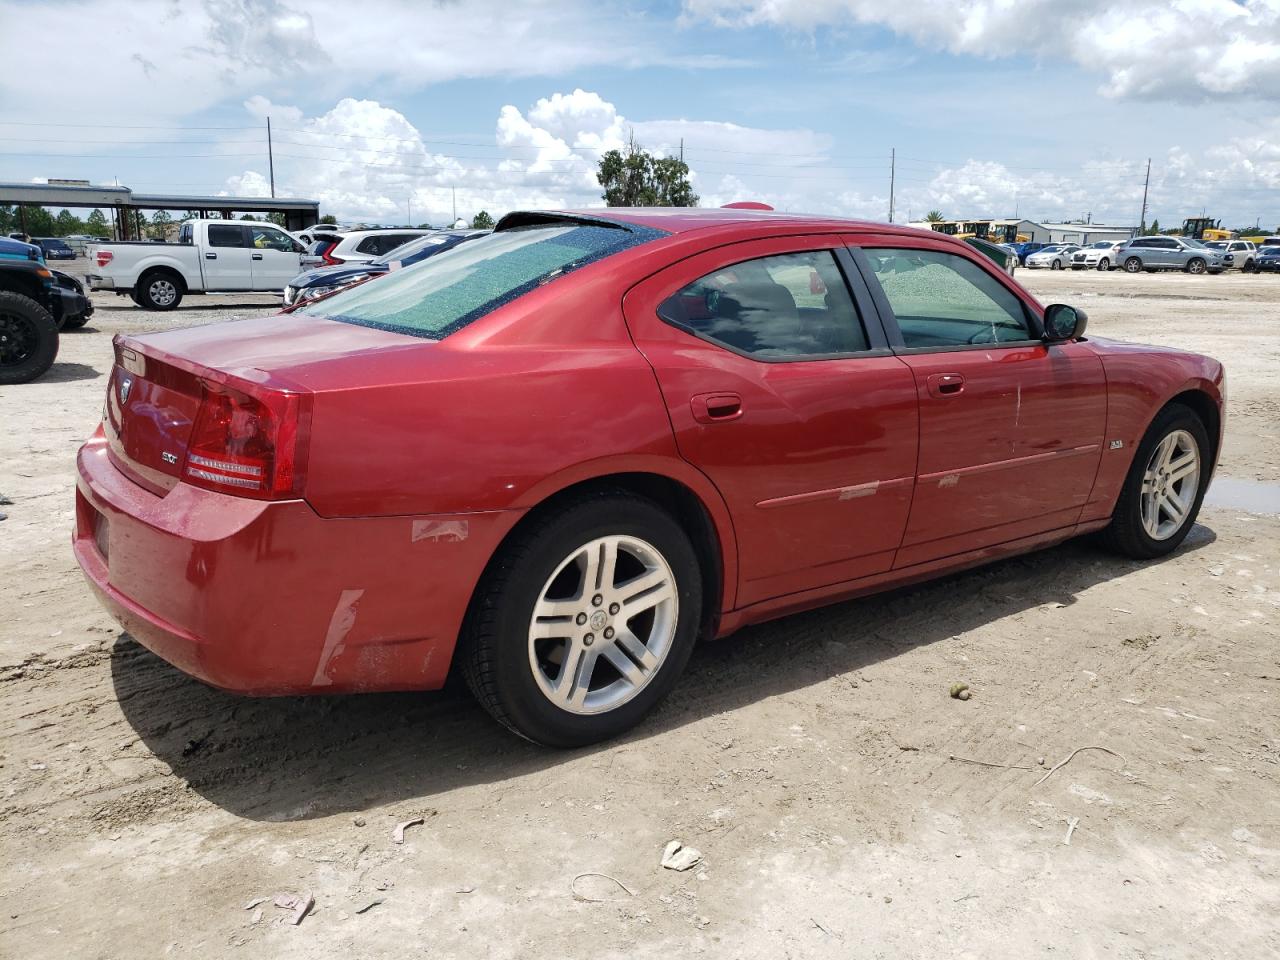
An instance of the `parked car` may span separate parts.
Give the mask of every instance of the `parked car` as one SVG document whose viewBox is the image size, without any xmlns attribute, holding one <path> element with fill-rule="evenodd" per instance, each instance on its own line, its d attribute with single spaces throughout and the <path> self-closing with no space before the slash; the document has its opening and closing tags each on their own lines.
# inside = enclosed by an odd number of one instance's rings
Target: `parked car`
<svg viewBox="0 0 1280 960">
<path fill-rule="evenodd" d="M 320 223 L 299 231 L 291 232 L 290 235 L 300 242 L 304 247 L 308 247 L 318 239 L 327 236 L 340 236 L 340 228 L 335 225 Z"/>
<path fill-rule="evenodd" d="M 1220 450 L 1224 377 L 1218 361 L 1182 351 L 1084 338 L 1085 313 L 1064 303 L 1044 307 L 982 254 L 954 239 L 893 225 L 736 209 L 623 209 L 508 214 L 492 232 L 417 265 L 304 305 L 292 314 L 116 338 L 102 425 L 79 452 L 74 552 L 94 592 L 136 640 L 196 678 L 250 695 L 438 689 L 455 662 L 486 709 L 515 732 L 562 748 L 597 741 L 631 728 L 672 689 L 698 636 L 727 635 L 750 623 L 942 574 L 1096 531 L 1127 557 L 1154 558 L 1175 550 L 1193 524 Z"/>
<path fill-rule="evenodd" d="M 1053 270 L 1060 270 L 1069 265 L 1073 254 L 1082 248 L 1075 244 L 1066 243 L 1048 245 L 1026 257 L 1025 266 L 1029 269 L 1047 268 Z"/>
<path fill-rule="evenodd" d="M 386 228 L 355 231 L 317 239 L 310 251 L 308 260 L 304 262 L 304 266 L 331 265 L 366 262 L 382 257 L 397 247 L 415 238 L 432 234 L 433 230 L 403 228 Z"/>
<path fill-rule="evenodd" d="M 46 260 L 74 260 L 76 256 L 75 251 L 61 238 L 33 238 L 32 243 L 40 247 Z"/>
<path fill-rule="evenodd" d="M 1226 268 L 1223 252 L 1207 247 L 1203 242 L 1187 237 L 1157 236 L 1134 237 L 1116 252 L 1117 260 L 1129 273 L 1179 269 L 1193 274 L 1220 273 Z"/>
<path fill-rule="evenodd" d="M 36 245 L 17 240 L 5 238 L 0 238 L 0 259 L 12 259 L 44 263 L 43 249 Z"/>
<path fill-rule="evenodd" d="M 1244 272 L 1252 272 L 1255 262 L 1258 248 L 1252 241 L 1238 240 L 1223 240 L 1206 242 L 1206 247 L 1219 251 L 1223 256 L 1224 265 L 1228 268 L 1235 267 L 1240 269 Z"/>
<path fill-rule="evenodd" d="M 36 379 L 49 369 L 57 355 L 60 328 L 81 326 L 93 312 L 93 307 L 77 281 L 36 260 L 11 257 L 0 257 L 0 385 L 23 383 Z"/>
<path fill-rule="evenodd" d="M 1280 273 L 1280 244 L 1259 248 L 1254 264 L 1254 271 L 1260 274 L 1266 272 Z"/>
<path fill-rule="evenodd" d="M 279 292 L 299 271 L 303 247 L 280 228 L 266 222 L 192 219 L 181 224 L 178 243 L 118 242 L 97 245 L 94 249 L 94 266 L 88 277 L 92 290 L 108 290 L 131 297 L 138 305 L 150 310 L 169 310 L 177 307 L 185 295 L 211 292 L 258 291 Z"/>
<path fill-rule="evenodd" d="M 363 262 L 316 268 L 304 272 L 290 282 L 284 289 L 284 303 L 287 308 L 331 293 L 353 283 L 403 267 L 407 267 L 452 248 L 458 244 L 488 233 L 483 230 L 442 230 L 410 241 L 395 248 L 383 257 Z"/>
<path fill-rule="evenodd" d="M 1010 276 L 1014 276 L 1018 261 L 1018 256 L 1009 246 L 999 244 L 977 237 L 968 237 L 963 241 L 981 252 L 995 263 L 1006 273 Z"/>
<path fill-rule="evenodd" d="M 1112 269 L 1117 265 L 1116 252 L 1126 241 L 1098 241 L 1078 250 L 1072 254 L 1070 265 L 1073 270 L 1088 269 L 1094 269 L 1105 271 Z"/>
<path fill-rule="evenodd" d="M 1010 245 L 1017 253 L 1019 257 L 1019 264 L 1026 267 L 1026 260 L 1028 256 L 1039 251 L 1044 248 L 1047 244 L 1040 242 L 1018 242 Z"/>
</svg>

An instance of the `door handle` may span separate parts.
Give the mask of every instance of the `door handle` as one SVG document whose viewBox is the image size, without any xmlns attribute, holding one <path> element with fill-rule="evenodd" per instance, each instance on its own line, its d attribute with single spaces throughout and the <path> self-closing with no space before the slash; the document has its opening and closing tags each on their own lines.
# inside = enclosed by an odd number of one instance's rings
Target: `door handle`
<svg viewBox="0 0 1280 960">
<path fill-rule="evenodd" d="M 695 420 L 702 423 L 726 422 L 738 419 L 743 414 L 742 399 L 738 394 L 729 392 L 694 395 L 690 401 Z"/>
<path fill-rule="evenodd" d="M 217 260 L 217 254 L 212 252 L 206 252 L 204 255 L 205 259 L 210 260 Z"/>
<path fill-rule="evenodd" d="M 251 259 L 255 261 L 261 261 L 264 259 L 263 254 L 257 253 L 251 255 Z"/>
<path fill-rule="evenodd" d="M 964 376 L 958 373 L 939 373 L 929 375 L 927 382 L 929 393 L 934 397 L 944 398 L 958 395 L 963 392 L 965 380 Z"/>
</svg>

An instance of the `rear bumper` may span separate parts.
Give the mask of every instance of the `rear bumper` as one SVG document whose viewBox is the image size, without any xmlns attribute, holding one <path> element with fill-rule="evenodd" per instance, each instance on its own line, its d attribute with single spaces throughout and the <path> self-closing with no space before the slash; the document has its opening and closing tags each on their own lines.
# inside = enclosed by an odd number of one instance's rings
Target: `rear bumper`
<svg viewBox="0 0 1280 960">
<path fill-rule="evenodd" d="M 79 451 L 74 553 L 90 585 L 106 608 L 136 640 L 186 673 L 221 689 L 256 695 L 435 689 L 443 684 L 472 591 L 492 553 L 520 514 L 507 511 L 449 516 L 324 519 L 302 501 L 259 502 L 179 484 L 161 498 L 134 484 L 108 460 L 106 443 L 96 436 Z"/>
<path fill-rule="evenodd" d="M 90 274 L 85 278 L 88 280 L 91 290 L 115 290 L 116 286 L 113 278 Z"/>
</svg>

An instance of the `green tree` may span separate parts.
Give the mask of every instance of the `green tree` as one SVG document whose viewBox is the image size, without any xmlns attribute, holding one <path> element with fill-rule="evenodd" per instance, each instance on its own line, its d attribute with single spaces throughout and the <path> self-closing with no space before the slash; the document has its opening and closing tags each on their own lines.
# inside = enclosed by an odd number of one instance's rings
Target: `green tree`
<svg viewBox="0 0 1280 960">
<path fill-rule="evenodd" d="M 318 223 L 332 225 L 337 225 L 337 221 L 335 215 L 324 215 L 319 218 Z"/>
<path fill-rule="evenodd" d="M 598 164 L 597 180 L 603 189 L 602 196 L 608 206 L 695 206 L 699 200 L 689 181 L 689 167 L 681 160 L 674 157 L 657 157 L 643 150 L 632 135 L 625 153 L 615 150 L 606 151 Z"/>
<path fill-rule="evenodd" d="M 264 219 L 268 222 L 275 224 L 283 229 L 287 228 L 287 219 L 284 213 L 276 212 L 268 213 Z"/>
<path fill-rule="evenodd" d="M 106 218 L 101 210 L 95 208 L 86 219 L 85 223 L 86 227 L 85 232 L 93 236 L 109 236 L 109 226 Z"/>
<path fill-rule="evenodd" d="M 167 211 L 163 210 L 158 210 L 153 213 L 151 221 L 151 227 L 148 232 L 151 237 L 159 239 L 167 239 L 167 229 L 173 221 L 171 214 Z"/>
<path fill-rule="evenodd" d="M 471 225 L 471 229 L 491 229 L 495 226 L 495 222 L 492 216 L 487 213 L 487 211 L 482 210 L 472 218 Z"/>
<path fill-rule="evenodd" d="M 1155 234 L 1161 233 L 1161 229 L 1159 225 L 1158 219 L 1153 219 L 1150 228 L 1150 233 Z"/>
<path fill-rule="evenodd" d="M 56 229 L 54 216 L 46 209 L 42 207 L 28 207 L 25 212 L 28 235 L 35 237 L 43 237 L 52 236 Z M 21 217 L 19 213 L 17 229 L 21 229 Z"/>
<path fill-rule="evenodd" d="M 16 207 L 9 205 L 0 205 L 0 232 L 6 234 L 10 232 L 16 232 L 19 227 L 19 221 Z"/>
<path fill-rule="evenodd" d="M 934 209 L 928 212 L 925 217 L 925 221 L 931 223 L 941 222 L 945 220 L 943 213 L 939 210 Z"/>
<path fill-rule="evenodd" d="M 65 208 L 56 215 L 54 223 L 54 232 L 56 236 L 67 236 L 73 234 L 83 233 L 84 225 L 80 218 Z"/>
</svg>

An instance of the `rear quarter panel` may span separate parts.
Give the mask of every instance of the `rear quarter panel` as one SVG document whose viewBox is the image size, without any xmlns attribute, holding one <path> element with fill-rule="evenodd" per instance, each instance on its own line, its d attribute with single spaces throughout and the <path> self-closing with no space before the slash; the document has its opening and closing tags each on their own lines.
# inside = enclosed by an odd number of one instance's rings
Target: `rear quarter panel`
<svg viewBox="0 0 1280 960">
<path fill-rule="evenodd" d="M 117 288 L 133 287 L 143 272 L 154 267 L 165 267 L 178 271 L 189 290 L 203 290 L 203 282 L 199 262 L 200 252 L 196 246 L 176 245 L 167 249 L 148 244 L 104 244 L 97 248 L 98 252 L 109 250 L 114 258 L 105 266 L 95 270 L 99 275 L 113 279 Z"/>
<path fill-rule="evenodd" d="M 1088 341 L 1101 358 L 1107 381 L 1108 401 L 1106 440 L 1099 470 L 1090 499 L 1081 517 L 1081 522 L 1104 519 L 1111 514 L 1138 445 L 1157 413 L 1178 395 L 1193 391 L 1204 393 L 1219 409 L 1219 429 L 1215 441 L 1214 463 L 1220 450 L 1224 425 L 1224 372 L 1221 364 L 1210 357 L 1166 348 L 1093 338 Z M 1123 447 L 1112 448 L 1118 440 Z"/>
</svg>

